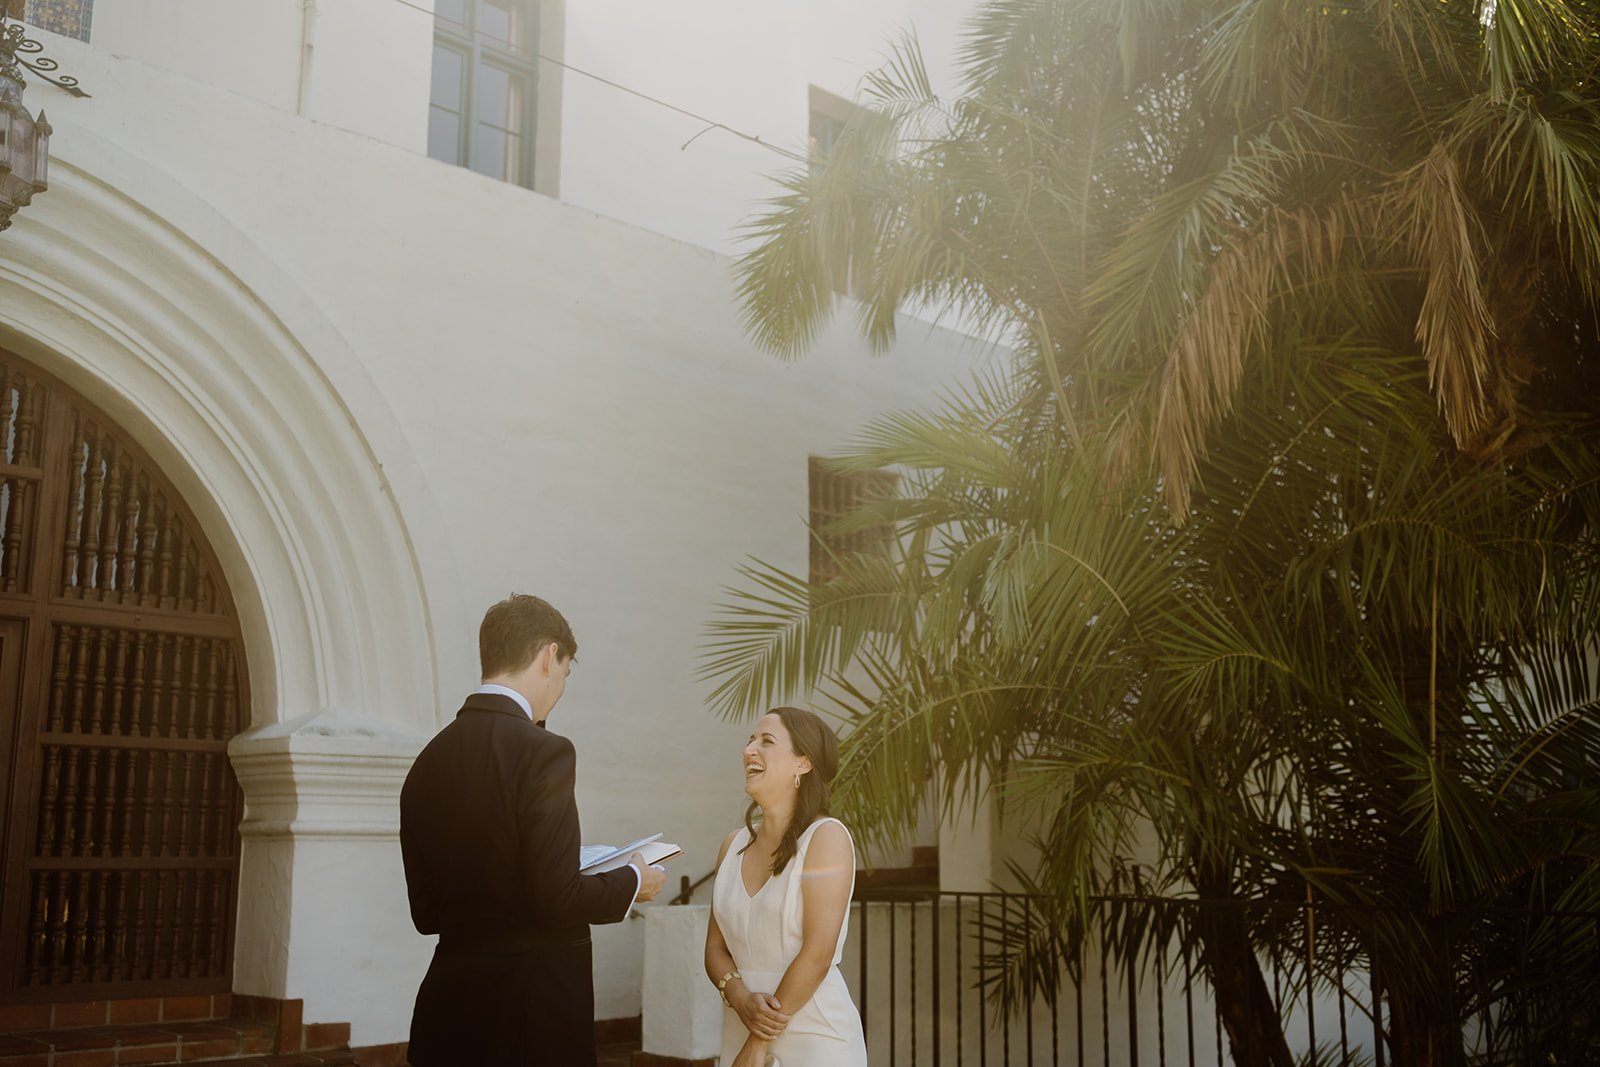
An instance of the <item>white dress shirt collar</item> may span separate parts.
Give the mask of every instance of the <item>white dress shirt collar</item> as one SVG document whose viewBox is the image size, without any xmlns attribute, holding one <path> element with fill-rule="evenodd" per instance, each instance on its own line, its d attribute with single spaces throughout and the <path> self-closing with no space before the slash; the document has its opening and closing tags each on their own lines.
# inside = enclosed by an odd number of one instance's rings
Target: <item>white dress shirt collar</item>
<svg viewBox="0 0 1600 1067">
<path fill-rule="evenodd" d="M 532 721 L 533 713 L 529 701 L 520 693 L 508 687 L 493 683 L 483 683 L 474 692 L 478 694 L 490 694 L 508 697 L 515 701 L 528 717 Z"/>
</svg>

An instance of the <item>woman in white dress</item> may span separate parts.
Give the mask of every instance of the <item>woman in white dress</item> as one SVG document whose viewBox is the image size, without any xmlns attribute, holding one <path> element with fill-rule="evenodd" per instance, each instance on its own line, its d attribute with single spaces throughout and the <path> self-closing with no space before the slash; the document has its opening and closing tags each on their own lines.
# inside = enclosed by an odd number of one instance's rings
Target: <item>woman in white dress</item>
<svg viewBox="0 0 1600 1067">
<path fill-rule="evenodd" d="M 726 1002 L 722 1067 L 764 1067 L 774 1061 L 783 1067 L 866 1067 L 867 1057 L 861 1020 L 838 967 L 844 942 L 855 867 L 853 844 L 845 825 L 827 816 L 828 785 L 839 768 L 836 735 L 821 718 L 800 708 L 776 708 L 759 720 L 744 750 L 745 792 L 752 798 L 743 826 L 727 836 L 719 853 L 705 953 L 706 972 Z"/>
</svg>

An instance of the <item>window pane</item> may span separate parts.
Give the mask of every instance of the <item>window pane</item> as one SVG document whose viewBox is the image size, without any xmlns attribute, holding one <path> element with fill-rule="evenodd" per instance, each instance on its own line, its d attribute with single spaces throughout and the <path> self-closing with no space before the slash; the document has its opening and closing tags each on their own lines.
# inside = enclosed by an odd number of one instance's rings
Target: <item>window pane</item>
<svg viewBox="0 0 1600 1067">
<path fill-rule="evenodd" d="M 810 134 L 815 155 L 824 159 L 830 155 L 846 123 L 841 119 L 815 110 L 810 113 Z"/>
<path fill-rule="evenodd" d="M 467 58 L 456 50 L 436 44 L 433 51 L 433 65 L 430 103 L 450 111 L 459 112 L 462 108 L 463 76 Z"/>
<path fill-rule="evenodd" d="M 474 117 L 476 121 L 515 133 L 523 133 L 524 104 L 527 94 L 528 82 L 524 76 L 485 64 L 478 68 L 474 104 Z"/>
<path fill-rule="evenodd" d="M 485 124 L 480 124 L 475 127 L 473 136 L 471 169 L 491 177 L 518 184 L 522 183 L 522 138 L 518 134 Z"/>
<path fill-rule="evenodd" d="M 536 0 L 435 0 L 438 26 L 434 44 L 429 120 L 429 155 L 442 160 L 452 160 L 497 179 L 524 184 L 531 182 L 531 147 L 533 143 L 535 72 L 533 53 L 537 41 Z M 466 45 L 457 34 L 470 34 L 474 43 Z M 517 48 L 526 48 L 519 56 L 510 53 Z"/>
<path fill-rule="evenodd" d="M 529 43 L 529 32 L 530 12 L 527 0 L 482 0 L 478 9 L 478 31 L 485 36 L 505 43 L 515 48 L 526 48 Z"/>
<path fill-rule="evenodd" d="M 428 154 L 431 158 L 454 164 L 462 163 L 460 143 L 461 115 L 433 106 L 429 111 Z"/>
</svg>

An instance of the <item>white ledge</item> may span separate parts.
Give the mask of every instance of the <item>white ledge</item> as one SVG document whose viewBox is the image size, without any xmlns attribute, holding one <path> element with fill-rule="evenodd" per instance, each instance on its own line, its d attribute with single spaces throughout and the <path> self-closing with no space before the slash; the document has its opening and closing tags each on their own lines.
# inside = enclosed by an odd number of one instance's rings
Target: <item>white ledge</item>
<svg viewBox="0 0 1600 1067">
<path fill-rule="evenodd" d="M 245 813 L 240 828 L 241 837 L 262 839 L 353 838 L 396 837 L 399 827 L 399 794 L 410 767 L 426 739 L 369 716 L 326 708 L 282 723 L 264 726 L 236 736 L 229 744 L 229 755 L 245 799 Z"/>
<path fill-rule="evenodd" d="M 267 724 L 236 735 L 227 748 L 236 763 L 242 758 L 291 753 L 340 755 L 403 759 L 408 766 L 427 742 L 427 738 L 371 716 L 339 709 L 325 708 L 282 722 Z"/>
</svg>

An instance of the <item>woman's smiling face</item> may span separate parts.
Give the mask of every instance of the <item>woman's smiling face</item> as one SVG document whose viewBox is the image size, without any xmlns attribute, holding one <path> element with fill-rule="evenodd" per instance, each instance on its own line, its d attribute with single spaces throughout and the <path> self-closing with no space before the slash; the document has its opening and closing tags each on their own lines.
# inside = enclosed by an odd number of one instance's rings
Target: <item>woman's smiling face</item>
<svg viewBox="0 0 1600 1067">
<path fill-rule="evenodd" d="M 810 761 L 794 752 L 791 737 L 778 713 L 769 713 L 758 720 L 743 751 L 743 763 L 746 793 L 759 802 L 762 796 L 775 797 L 795 789 L 796 776 L 810 771 Z"/>
</svg>

